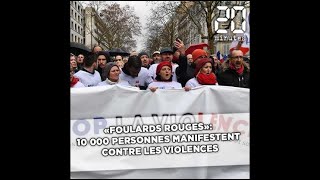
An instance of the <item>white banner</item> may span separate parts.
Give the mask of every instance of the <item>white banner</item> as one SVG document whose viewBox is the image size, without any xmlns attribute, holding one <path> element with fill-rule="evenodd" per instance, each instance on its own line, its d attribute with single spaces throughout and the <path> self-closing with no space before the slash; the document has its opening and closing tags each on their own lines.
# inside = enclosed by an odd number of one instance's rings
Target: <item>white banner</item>
<svg viewBox="0 0 320 180">
<path fill-rule="evenodd" d="M 207 86 L 194 89 L 188 92 L 181 90 L 158 90 L 154 93 L 148 90 L 142 91 L 120 86 L 99 86 L 101 87 L 79 88 L 71 89 L 71 170 L 74 177 L 84 172 L 96 172 L 124 170 L 138 170 L 158 168 L 174 168 L 178 171 L 184 171 L 192 166 L 194 170 L 201 168 L 213 168 L 211 166 L 227 166 L 240 167 L 237 165 L 245 165 L 246 171 L 241 171 L 243 176 L 233 176 L 248 178 L 249 152 L 249 89 L 223 86 Z M 138 177 L 137 175 L 125 176 L 125 178 Z M 168 169 L 163 172 L 168 173 Z"/>
</svg>

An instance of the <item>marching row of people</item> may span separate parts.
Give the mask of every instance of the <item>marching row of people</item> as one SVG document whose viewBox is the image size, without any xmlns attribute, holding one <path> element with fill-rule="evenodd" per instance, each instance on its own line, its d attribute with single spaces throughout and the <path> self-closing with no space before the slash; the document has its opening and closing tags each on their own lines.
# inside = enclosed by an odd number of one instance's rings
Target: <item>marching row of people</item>
<svg viewBox="0 0 320 180">
<path fill-rule="evenodd" d="M 159 51 L 155 51 L 152 55 L 154 60 L 150 63 L 148 54 L 144 52 L 136 53 L 132 53 L 126 62 L 123 61 L 123 57 L 119 55 L 112 59 L 107 51 L 99 50 L 88 56 L 84 56 L 80 53 L 77 58 L 73 55 L 70 55 L 70 82 L 72 88 L 79 87 L 103 86 L 119 84 L 119 85 L 138 88 L 142 90 L 150 89 L 153 93 L 157 89 L 180 89 L 184 88 L 187 91 L 195 87 L 205 85 L 220 85 L 250 88 L 249 77 L 250 69 L 248 64 L 243 59 L 243 51 L 235 49 L 231 51 L 227 60 L 222 63 L 218 60 L 216 56 L 209 56 L 205 50 L 201 49 L 196 49 L 190 54 L 185 55 L 185 47 L 182 41 L 178 39 L 174 42 L 175 52 L 169 47 L 163 48 Z"/>
</svg>

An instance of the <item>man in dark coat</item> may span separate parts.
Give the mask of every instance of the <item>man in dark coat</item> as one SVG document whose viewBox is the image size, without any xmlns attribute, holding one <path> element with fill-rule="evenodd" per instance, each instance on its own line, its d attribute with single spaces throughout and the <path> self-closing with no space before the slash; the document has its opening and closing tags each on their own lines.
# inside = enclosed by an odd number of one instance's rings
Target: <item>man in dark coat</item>
<svg viewBox="0 0 320 180">
<path fill-rule="evenodd" d="M 218 83 L 219 85 L 232 86 L 237 87 L 250 88 L 250 71 L 249 64 L 246 63 L 243 59 L 243 52 L 240 50 L 232 50 L 231 55 L 228 60 L 222 63 L 222 70 L 218 76 Z"/>
</svg>

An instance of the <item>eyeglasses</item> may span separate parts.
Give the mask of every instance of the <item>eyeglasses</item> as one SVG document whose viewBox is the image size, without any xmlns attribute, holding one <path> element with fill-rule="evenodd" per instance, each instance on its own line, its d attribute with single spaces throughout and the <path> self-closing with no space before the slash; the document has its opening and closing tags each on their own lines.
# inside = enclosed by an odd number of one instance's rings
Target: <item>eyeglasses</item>
<svg viewBox="0 0 320 180">
<path fill-rule="evenodd" d="M 107 60 L 105 59 L 97 59 L 100 60 Z"/>
<path fill-rule="evenodd" d="M 243 56 L 236 56 L 231 58 L 236 59 L 240 59 L 238 58 L 243 59 Z"/>
<path fill-rule="evenodd" d="M 123 60 L 121 59 L 115 59 L 114 62 Z"/>
</svg>

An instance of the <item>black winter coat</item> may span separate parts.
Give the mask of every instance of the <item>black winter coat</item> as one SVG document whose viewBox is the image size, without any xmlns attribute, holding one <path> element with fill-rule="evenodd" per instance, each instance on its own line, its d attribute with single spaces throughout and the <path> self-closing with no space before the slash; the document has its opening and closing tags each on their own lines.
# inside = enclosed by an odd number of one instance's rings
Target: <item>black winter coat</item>
<svg viewBox="0 0 320 180">
<path fill-rule="evenodd" d="M 244 70 L 242 75 L 238 75 L 238 73 L 234 70 L 230 69 L 227 64 L 228 64 L 226 61 L 225 68 L 219 74 L 217 80 L 218 78 L 218 83 L 219 85 L 232 86 L 237 87 L 250 88 L 250 73 L 249 68 L 247 64 L 244 65 Z"/>
<path fill-rule="evenodd" d="M 185 87 L 186 82 L 194 77 L 195 66 L 189 65 L 187 61 L 187 57 L 183 55 L 180 55 L 179 57 L 179 61 L 177 62 L 179 66 L 176 68 L 176 72 L 178 82 L 181 83 L 182 87 Z"/>
</svg>

